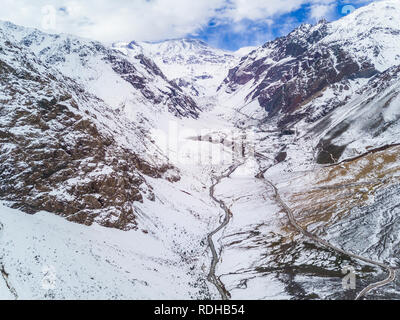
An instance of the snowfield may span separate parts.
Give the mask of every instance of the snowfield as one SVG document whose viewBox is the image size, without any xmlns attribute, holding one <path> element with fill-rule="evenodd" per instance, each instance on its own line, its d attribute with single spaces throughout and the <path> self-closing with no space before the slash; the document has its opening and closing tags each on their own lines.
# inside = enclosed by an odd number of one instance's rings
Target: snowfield
<svg viewBox="0 0 400 320">
<path fill-rule="evenodd" d="M 158 238 L 141 232 L 124 232 L 95 225 L 90 227 L 68 222 L 64 219 L 43 211 L 33 216 L 2 206 L 0 208 L 0 220 L 2 225 L 1 236 L 0 265 L 7 274 L 7 282 L 15 293 L 15 297 L 8 287 L 3 276 L 0 280 L 0 299 L 173 299 L 203 298 L 207 296 L 206 287 L 202 293 L 200 288 L 196 289 L 193 285 L 196 279 L 187 263 L 183 262 L 179 252 L 173 251 L 174 247 Z M 191 261 L 195 267 L 199 261 Z M 170 213 L 164 208 L 164 214 Z M 189 251 L 187 255 L 189 259 L 191 254 Z"/>
<path fill-rule="evenodd" d="M 302 25 L 287 36 L 270 42 L 259 48 L 245 48 L 234 53 L 212 48 L 198 40 L 182 39 L 151 43 L 116 43 L 110 48 L 100 43 L 68 35 L 52 35 L 0 21 L 0 149 L 2 153 L 0 192 L 0 299 L 328 299 L 400 299 L 399 259 L 400 111 L 400 1 L 386 0 L 364 7 L 333 23 L 322 21 L 314 26 Z M 342 285 L 343 269 L 352 266 L 357 275 L 357 289 L 345 290 Z M 51 167 L 60 157 L 70 162 Z M 20 200 L 5 190 L 21 191 Z M 61 203 L 48 200 L 47 196 L 62 199 Z M 74 91 L 71 97 L 64 94 L 66 90 Z M 67 167 L 73 163 L 78 172 Z M 29 141 L 29 149 L 20 148 Z"/>
</svg>

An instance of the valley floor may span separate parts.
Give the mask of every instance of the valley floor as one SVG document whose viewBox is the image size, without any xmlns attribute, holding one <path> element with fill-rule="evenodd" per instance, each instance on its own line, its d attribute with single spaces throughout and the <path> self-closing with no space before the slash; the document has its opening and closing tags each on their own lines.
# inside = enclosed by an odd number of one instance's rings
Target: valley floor
<svg viewBox="0 0 400 320">
<path fill-rule="evenodd" d="M 388 149 L 377 155 L 370 155 L 368 161 L 381 163 L 378 157 L 391 159 L 380 171 L 389 181 L 374 182 L 370 189 L 367 182 L 376 178 L 362 168 L 368 166 L 365 156 L 340 169 L 347 171 L 345 176 L 334 173 L 339 168 L 315 167 L 309 160 L 309 155 L 295 146 L 291 140 L 283 141 L 289 151 L 288 163 L 275 160 L 281 150 L 282 138 L 266 129 L 257 132 L 257 128 L 238 129 L 232 120 L 222 119 L 214 109 L 197 120 L 184 119 L 173 123 L 165 123 L 155 136 L 160 146 L 179 170 L 181 181 L 173 183 L 158 179 L 150 179 L 157 199 L 136 205 L 139 230 L 126 232 L 95 226 L 88 227 L 72 223 L 44 211 L 33 216 L 0 206 L 0 266 L 2 270 L 0 281 L 0 299 L 163 299 L 354 299 L 362 289 L 387 277 L 384 268 L 360 260 L 317 243 L 297 231 L 276 196 L 271 180 L 277 187 L 302 228 L 346 250 L 392 266 L 398 266 L 396 239 L 398 208 L 395 201 L 387 203 L 390 208 L 383 216 L 364 215 L 374 206 L 375 193 L 390 192 L 399 185 L 397 149 Z M 354 266 L 358 276 L 356 290 L 342 290 L 342 268 L 348 265 Z M 372 298 L 400 297 L 397 280 L 365 296 Z M 362 238 L 362 225 L 352 222 L 358 215 L 363 219 L 371 219 L 373 237 Z M 383 249 L 378 244 L 384 238 L 388 245 Z M 332 206 L 332 196 L 339 200 Z M 357 185 L 361 183 L 365 188 L 363 192 Z M 353 235 L 343 238 L 345 232 Z M 358 199 L 361 190 L 364 198 Z M 332 192 L 332 185 L 339 191 Z"/>
</svg>

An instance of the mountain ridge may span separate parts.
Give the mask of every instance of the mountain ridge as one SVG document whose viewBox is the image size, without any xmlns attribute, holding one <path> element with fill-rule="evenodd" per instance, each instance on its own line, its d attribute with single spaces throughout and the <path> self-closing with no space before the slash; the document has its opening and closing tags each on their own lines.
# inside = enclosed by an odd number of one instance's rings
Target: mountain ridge
<svg viewBox="0 0 400 320">
<path fill-rule="evenodd" d="M 65 35 L 51 35 L 35 30 L 0 23 L 0 200 L 11 209 L 0 205 L 0 267 L 8 275 L 0 274 L 0 295 L 24 298 L 107 298 L 264 299 L 355 299 L 361 291 L 367 299 L 400 298 L 399 279 L 391 277 L 399 263 L 398 234 L 400 227 L 399 189 L 400 155 L 398 141 L 400 134 L 400 28 L 396 22 L 400 3 L 388 0 L 364 7 L 335 22 L 321 21 L 314 25 L 304 24 L 287 34 L 243 55 L 212 48 L 203 42 L 182 39 L 150 43 L 137 42 L 121 43 L 108 47 L 98 42 Z M 58 285 L 49 290 L 38 287 L 42 266 L 57 272 Z M 342 267 L 353 266 L 357 276 L 357 290 L 342 290 Z M 393 286 L 377 286 L 384 279 Z"/>
</svg>

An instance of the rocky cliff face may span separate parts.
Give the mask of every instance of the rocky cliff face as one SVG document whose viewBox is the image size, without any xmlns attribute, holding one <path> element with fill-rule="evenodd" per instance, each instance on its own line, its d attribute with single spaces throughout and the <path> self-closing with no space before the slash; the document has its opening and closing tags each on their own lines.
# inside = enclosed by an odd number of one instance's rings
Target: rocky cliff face
<svg viewBox="0 0 400 320">
<path fill-rule="evenodd" d="M 267 43 L 239 60 L 236 55 L 213 49 L 196 40 L 175 40 L 154 44 L 132 42 L 110 48 L 96 42 L 63 35 L 51 35 L 5 23 L 0 23 L 0 201 L 30 214 L 47 211 L 28 216 L 0 205 L 0 269 L 8 271 L 0 273 L 0 299 L 3 292 L 23 298 L 153 298 L 177 297 L 206 299 L 219 298 L 219 289 L 232 298 L 352 299 L 364 288 L 389 276 L 387 271 L 398 266 L 400 145 L 400 45 L 400 1 L 388 0 L 367 6 L 334 23 L 320 22 L 314 26 L 303 25 L 286 36 Z M 62 285 L 51 291 L 39 289 L 42 265 L 56 265 Z M 341 267 L 353 265 L 357 273 L 357 290 L 343 291 Z M 393 284 L 368 293 L 367 298 L 399 298 L 399 278 Z M 66 222 L 53 214 L 84 225 L 98 224 L 131 232 L 120 232 L 95 226 L 89 228 Z M 165 146 L 165 130 L 180 131 L 169 146 Z M 160 148 L 172 155 L 173 167 Z M 171 119 L 177 127 L 165 129 Z M 227 67 L 232 61 L 237 64 L 228 72 Z M 207 282 L 209 270 L 215 281 Z M 205 109 L 200 117 L 198 103 Z"/>
<path fill-rule="evenodd" d="M 252 85 L 246 97 L 248 101 L 257 100 L 262 108 L 266 110 L 270 118 L 281 115 L 280 124 L 284 127 L 304 117 L 313 118 L 308 109 L 302 109 L 302 106 L 329 87 L 334 84 L 340 84 L 338 90 L 343 92 L 349 86 L 348 81 L 355 79 L 371 77 L 378 72 L 370 61 L 359 62 L 344 47 L 337 45 L 327 46 L 321 43 L 321 39 L 327 36 L 328 25 L 326 21 L 322 21 L 315 26 L 303 25 L 287 36 L 268 43 L 242 60 L 236 68 L 230 70 L 228 77 L 224 81 L 226 91 L 234 92 L 251 81 Z M 300 109 L 302 112 L 295 117 L 290 116 Z"/>
<path fill-rule="evenodd" d="M 134 56 L 141 54 L 152 58 L 163 71 L 167 77 L 188 94 L 196 99 L 201 98 L 206 98 L 215 95 L 216 90 L 226 75 L 229 69 L 238 63 L 241 57 L 241 53 L 230 52 L 215 48 L 213 48 L 201 40 L 191 39 L 175 39 L 152 43 L 145 42 L 117 43 L 113 47 L 130 56 Z M 251 50 L 249 47 L 245 52 Z"/>
<path fill-rule="evenodd" d="M 286 36 L 270 42 L 243 58 L 237 67 L 231 69 L 220 90 L 232 95 L 238 94 L 246 96 L 246 103 L 256 100 L 267 113 L 269 118 L 278 117 L 278 121 L 281 127 L 285 128 L 304 118 L 309 122 L 315 122 L 339 106 L 345 103 L 352 93 L 366 83 L 363 79 L 368 79 L 392 66 L 400 63 L 400 56 L 394 53 L 400 49 L 397 40 L 400 33 L 400 29 L 394 22 L 400 15 L 400 11 L 396 2 L 377 3 L 361 9 L 351 15 L 332 23 L 321 21 L 315 26 L 303 25 Z M 324 95 L 328 96 L 328 91 L 330 100 L 320 105 L 311 102 Z"/>
<path fill-rule="evenodd" d="M 13 43 L 3 32 L 0 36 L 0 160 L 0 199 L 9 201 L 13 208 L 18 208 L 29 213 L 35 213 L 42 210 L 55 213 L 73 221 L 89 225 L 95 222 L 101 225 L 125 230 L 136 228 L 134 203 L 143 201 L 143 198 L 154 199 L 152 188 L 146 181 L 146 176 L 160 178 L 170 167 L 165 159 L 152 144 L 143 129 L 128 120 L 124 116 L 90 93 L 80 84 L 62 74 L 48 63 L 56 59 L 53 54 L 47 59 L 41 59 L 26 48 L 27 44 Z M 171 92 L 165 94 L 170 94 L 170 103 L 184 103 Z M 116 70 L 119 62 L 113 60 L 116 56 L 108 55 L 108 58 Z M 174 112 L 180 113 L 178 104 Z M 126 66 L 133 68 L 131 64 L 126 62 Z M 126 76 L 135 76 L 132 68 L 132 73 Z"/>
<path fill-rule="evenodd" d="M 157 112 L 168 111 L 178 117 L 197 117 L 199 109 L 193 99 L 183 93 L 181 89 L 168 79 L 152 60 L 142 54 L 135 55 L 130 58 L 118 51 L 105 46 L 101 43 L 67 35 L 53 35 L 44 33 L 38 30 L 20 27 L 9 23 L 1 23 L 2 36 L 9 41 L 26 48 L 32 52 L 43 62 L 52 66 L 65 75 L 73 79 L 80 84 L 89 92 L 102 99 L 115 109 L 128 104 L 134 105 L 143 104 Z"/>
</svg>

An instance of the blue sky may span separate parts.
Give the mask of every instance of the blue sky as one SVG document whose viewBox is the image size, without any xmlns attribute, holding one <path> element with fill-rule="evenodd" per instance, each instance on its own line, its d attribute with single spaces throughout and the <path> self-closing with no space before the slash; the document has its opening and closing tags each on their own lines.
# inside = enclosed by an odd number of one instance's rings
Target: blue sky
<svg viewBox="0 0 400 320">
<path fill-rule="evenodd" d="M 143 41 L 159 41 L 186 37 L 199 38 L 216 47 L 233 50 L 246 46 L 260 45 L 279 36 L 286 34 L 302 23 L 315 23 L 321 18 L 326 18 L 329 22 L 343 16 L 342 10 L 345 5 L 355 9 L 373 0 L 194 0 L 89 0 L 1 0 L 0 20 L 7 20 L 23 26 L 34 27 L 50 33 L 68 33 L 108 43 L 118 42 Z"/>
<path fill-rule="evenodd" d="M 348 14 L 353 10 L 371 2 L 369 0 L 360 2 L 354 1 L 338 1 L 334 2 L 326 13 L 319 17 L 312 17 L 312 5 L 309 3 L 304 4 L 297 10 L 287 13 L 260 20 L 255 20 L 245 19 L 239 22 L 233 23 L 220 23 L 213 19 L 205 26 L 195 33 L 188 36 L 200 39 L 215 47 L 234 51 L 242 47 L 261 45 L 268 41 L 287 34 L 295 28 L 303 23 L 309 23 L 313 24 L 324 18 L 329 21 L 337 20 Z M 240 23 L 240 27 L 236 26 Z"/>
</svg>

